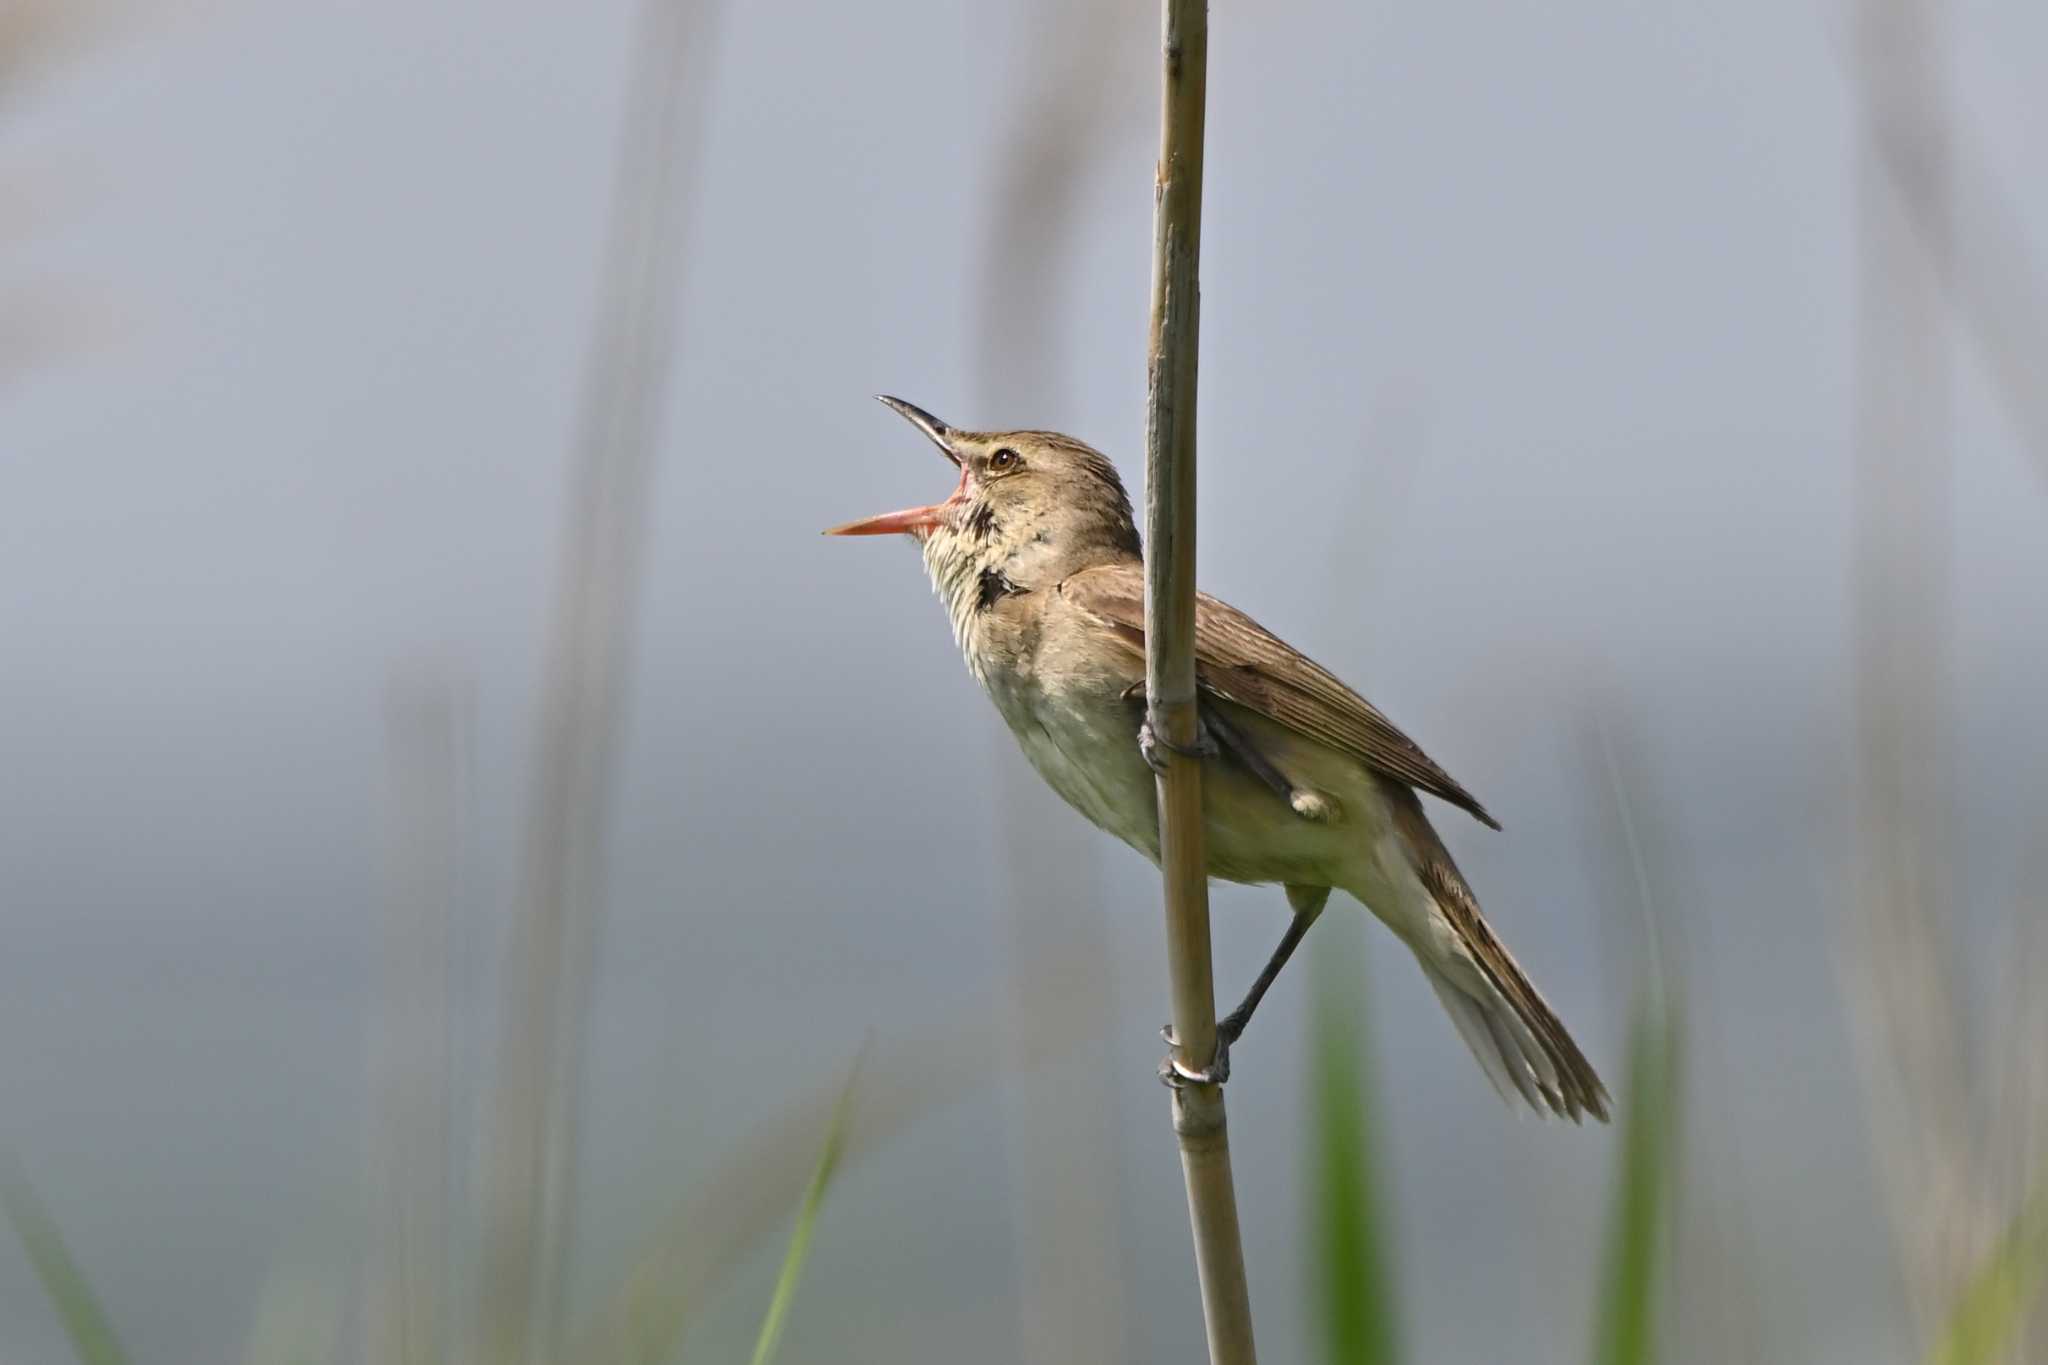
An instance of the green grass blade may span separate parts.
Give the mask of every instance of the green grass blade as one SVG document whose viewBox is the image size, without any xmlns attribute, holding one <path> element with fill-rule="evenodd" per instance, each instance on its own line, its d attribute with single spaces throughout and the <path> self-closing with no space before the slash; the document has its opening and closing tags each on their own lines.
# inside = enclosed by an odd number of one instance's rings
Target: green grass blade
<svg viewBox="0 0 2048 1365">
<path fill-rule="evenodd" d="M 340 1358 L 335 1350 L 344 1316 L 343 1289 L 350 1277 L 337 1267 L 315 1266 L 275 1268 L 259 1298 L 242 1354 L 243 1365 L 328 1365 Z M 367 1359 L 383 1361 L 385 1357 L 367 1353 Z"/>
<path fill-rule="evenodd" d="M 1999 1243 L 1960 1294 L 1929 1357 L 1930 1365 L 1986 1365 L 2004 1358 L 2018 1330 L 2048 1281 L 2048 1181 L 2044 1181 L 2013 1219 Z"/>
<path fill-rule="evenodd" d="M 1326 1358 L 1332 1365 L 1390 1365 L 1400 1357 L 1400 1340 L 1387 1237 L 1387 1212 L 1381 1197 L 1380 1157 L 1372 1110 L 1364 1012 L 1358 1005 L 1364 982 L 1363 964 L 1356 951 L 1319 954 L 1314 971 L 1312 1117 L 1307 1130 L 1313 1150 L 1306 1168 L 1312 1171 L 1314 1287 Z"/>
<path fill-rule="evenodd" d="M 818 1213 L 836 1170 L 844 1145 L 847 1123 L 861 1062 L 857 1058 L 828 1123 L 825 1141 L 802 1202 L 793 1234 L 761 1326 L 751 1365 L 770 1365 L 775 1358 L 799 1281 L 810 1248 Z"/>
<path fill-rule="evenodd" d="M 1677 1012 L 1663 992 L 1653 987 L 1638 1005 L 1632 1031 L 1598 1315 L 1595 1360 L 1601 1365 L 1651 1365 L 1657 1354 L 1657 1302 L 1677 1152 Z"/>
<path fill-rule="evenodd" d="M 26 1180 L 12 1173 L 0 1178 L 0 1201 L 49 1299 L 61 1317 L 80 1365 L 125 1365 L 128 1360 L 95 1293 L 68 1250 L 57 1225 Z"/>
<path fill-rule="evenodd" d="M 760 1121 L 735 1150 L 714 1164 L 712 1173 L 667 1211 L 626 1272 L 581 1325 L 565 1358 L 583 1365 L 671 1365 L 689 1332 L 760 1243 L 788 1219 L 790 1187 L 804 1182 L 817 1163 L 819 1133 L 831 1130 L 844 1084 L 820 1093 L 807 1095 Z M 841 1168 L 876 1150 L 924 1116 L 987 1083 L 987 1055 L 1001 1043 L 992 1032 L 970 1047 L 959 1040 L 974 1037 L 984 1021 L 967 1018 L 918 1041 L 899 1042 L 884 1055 L 860 1063 L 860 1119 L 848 1132 L 837 1157 Z"/>
</svg>

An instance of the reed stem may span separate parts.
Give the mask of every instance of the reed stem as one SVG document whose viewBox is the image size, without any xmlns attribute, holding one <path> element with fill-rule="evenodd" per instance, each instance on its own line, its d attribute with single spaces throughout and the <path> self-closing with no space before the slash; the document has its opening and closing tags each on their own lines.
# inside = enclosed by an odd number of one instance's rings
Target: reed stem
<svg viewBox="0 0 2048 1365">
<path fill-rule="evenodd" d="M 1199 1070 L 1212 1063 L 1217 1045 L 1199 762 L 1172 753 L 1193 748 L 1198 732 L 1195 662 L 1195 433 L 1199 301 L 1198 272 L 1207 54 L 1206 0 L 1163 0 L 1162 138 L 1156 185 L 1155 246 L 1148 379 L 1146 526 L 1147 707 L 1149 721 L 1170 756 L 1158 786 L 1166 933 L 1177 1056 L 1183 1065 Z M 1221 1086 L 1188 1084 L 1174 1090 L 1173 1121 L 1180 1149 L 1212 1365 L 1249 1365 L 1256 1360 Z"/>
</svg>

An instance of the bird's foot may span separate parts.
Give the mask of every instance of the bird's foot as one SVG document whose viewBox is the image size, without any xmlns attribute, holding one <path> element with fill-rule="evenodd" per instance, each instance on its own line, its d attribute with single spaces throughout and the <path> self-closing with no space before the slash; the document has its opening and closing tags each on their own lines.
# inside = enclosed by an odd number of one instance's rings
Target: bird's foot
<svg viewBox="0 0 2048 1365">
<path fill-rule="evenodd" d="M 1142 721 L 1138 733 L 1138 745 L 1145 762 L 1158 775 L 1165 776 L 1169 761 L 1165 754 L 1169 752 L 1199 759 L 1216 757 L 1220 752 L 1217 743 L 1206 722 L 1198 714 L 1196 739 L 1192 745 L 1184 747 L 1173 743 L 1157 733 L 1148 717 Z"/>
<path fill-rule="evenodd" d="M 1179 1089 L 1186 1085 L 1221 1085 L 1227 1082 L 1231 1074 L 1230 1049 L 1242 1034 L 1245 1022 L 1234 1014 L 1218 1022 L 1215 1054 L 1209 1066 L 1199 1070 L 1187 1067 L 1178 1059 L 1176 1035 L 1170 1023 L 1161 1027 L 1161 1037 L 1177 1051 L 1171 1052 L 1160 1062 L 1158 1073 L 1160 1081 L 1171 1089 Z"/>
</svg>

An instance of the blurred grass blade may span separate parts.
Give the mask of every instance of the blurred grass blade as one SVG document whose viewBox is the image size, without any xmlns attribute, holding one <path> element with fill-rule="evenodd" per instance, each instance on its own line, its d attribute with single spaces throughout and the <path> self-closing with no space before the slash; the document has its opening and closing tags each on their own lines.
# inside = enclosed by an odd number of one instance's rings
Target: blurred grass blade
<svg viewBox="0 0 2048 1365">
<path fill-rule="evenodd" d="M 1929 1359 L 1930 1365 L 1986 1365 L 2004 1359 L 2025 1319 L 2040 1296 L 2048 1275 L 2048 1181 L 2043 1182 L 2014 1218 L 1999 1243 L 1958 1296 Z"/>
<path fill-rule="evenodd" d="M 1355 1003 L 1364 982 L 1363 965 L 1357 952 L 1331 952 L 1315 958 L 1312 1024 L 1315 1069 L 1309 1137 L 1315 1148 L 1306 1169 L 1313 1171 L 1314 1281 L 1326 1360 L 1333 1365 L 1388 1365 L 1399 1358 L 1399 1334 L 1386 1237 L 1387 1217 L 1380 1198 L 1379 1159 L 1366 1057 L 1364 1012 Z"/>
<path fill-rule="evenodd" d="M 342 1358 L 336 1353 L 345 1312 L 343 1293 L 349 1277 L 335 1268 L 315 1265 L 275 1268 L 259 1297 L 242 1356 L 243 1365 L 330 1365 Z M 368 1351 L 358 1358 L 384 1365 L 397 1365 L 399 1359 Z"/>
<path fill-rule="evenodd" d="M 1599 1308 L 1595 1329 L 1598 1365 L 1648 1365 L 1656 1359 L 1657 1299 L 1677 1151 L 1677 1011 L 1664 992 L 1653 987 L 1638 1004 L 1632 1033 Z"/>
<path fill-rule="evenodd" d="M 700 1308 L 715 1298 L 759 1242 L 788 1215 L 788 1189 L 816 1167 L 818 1133 L 832 1130 L 843 1096 L 838 1088 L 805 1097 L 755 1125 L 737 1149 L 713 1164 L 713 1174 L 692 1183 L 692 1192 L 672 1209 L 611 1294 L 594 1311 L 563 1358 L 584 1365 L 669 1365 Z M 1005 1056 L 1002 1036 L 985 1033 L 987 1020 L 965 1016 L 920 1041 L 892 1046 L 886 1054 L 860 1063 L 860 1117 L 846 1129 L 837 1158 L 842 1165 L 878 1149 L 917 1120 L 989 1081 L 989 1056 Z M 1034 1040 L 1046 1052 L 1035 1058 L 1018 1057 L 1017 1066 L 1070 1056 L 1078 1040 L 1056 1028 Z"/>
<path fill-rule="evenodd" d="M 0 1201 L 48 1297 L 59 1313 L 80 1365 L 125 1365 L 128 1360 L 96 1295 L 71 1255 L 56 1224 L 26 1180 L 11 1173 L 0 1180 Z"/>
<path fill-rule="evenodd" d="M 793 1299 L 810 1247 L 818 1212 L 837 1168 L 844 1145 L 848 1117 L 862 1061 L 857 1057 L 829 1121 L 824 1144 L 799 1210 L 797 1221 L 758 1337 L 751 1365 L 771 1365 L 778 1348 Z"/>
</svg>

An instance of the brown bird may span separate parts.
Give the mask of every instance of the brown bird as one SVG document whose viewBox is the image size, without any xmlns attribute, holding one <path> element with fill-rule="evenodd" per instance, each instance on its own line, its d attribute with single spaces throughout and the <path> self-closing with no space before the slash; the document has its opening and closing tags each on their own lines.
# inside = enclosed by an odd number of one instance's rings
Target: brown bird
<svg viewBox="0 0 2048 1365">
<path fill-rule="evenodd" d="M 1228 881 L 1284 886 L 1293 914 L 1283 938 L 1242 1002 L 1218 1024 L 1218 1056 L 1210 1071 L 1166 1078 L 1220 1082 L 1228 1076 L 1228 1051 L 1335 888 L 1362 902 L 1410 948 L 1456 1027 L 1503 1098 L 1572 1117 L 1608 1118 L 1608 1092 L 1578 1046 L 1485 920 L 1475 897 L 1424 813 L 1417 791 L 1445 800 L 1497 830 L 1487 810 L 1380 712 L 1315 663 L 1221 600 L 1198 597 L 1196 650 L 1204 768 L 1202 790 L 1209 875 Z M 916 540 L 965 658 L 1040 775 L 1076 810 L 1157 863 L 1159 844 L 1154 774 L 1160 757 L 1144 720 L 1144 582 L 1140 540 L 1127 494 L 1111 461 L 1079 440 L 1047 431 L 972 432 L 956 429 L 902 399 L 880 399 L 920 429 L 960 471 L 947 500 L 834 527 L 834 535 L 907 534 Z"/>
</svg>

